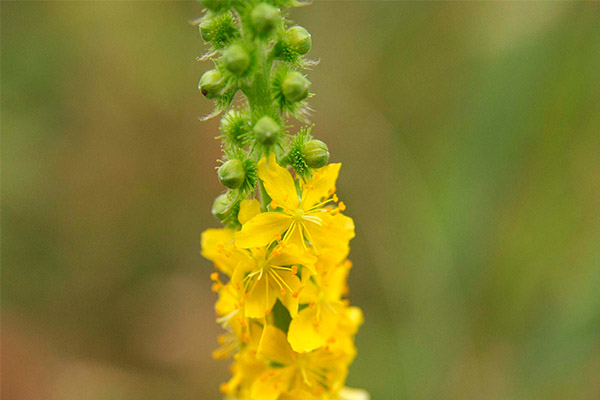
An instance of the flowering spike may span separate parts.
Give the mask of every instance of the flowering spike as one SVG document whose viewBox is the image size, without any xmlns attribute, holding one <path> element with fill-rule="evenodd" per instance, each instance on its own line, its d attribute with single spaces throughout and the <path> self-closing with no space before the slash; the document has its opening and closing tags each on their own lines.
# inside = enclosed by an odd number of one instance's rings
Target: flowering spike
<svg viewBox="0 0 600 400">
<path fill-rule="evenodd" d="M 219 322 L 227 332 L 218 338 L 220 346 L 212 355 L 217 359 L 233 358 L 232 378 L 220 387 L 223 394 L 232 399 L 310 398 L 315 400 L 344 398 L 349 389 L 343 387 L 348 367 L 355 355 L 354 336 L 363 319 L 361 310 L 349 305 L 347 279 L 351 264 L 347 259 L 350 241 L 354 236 L 354 222 L 342 213 L 346 207 L 336 194 L 336 182 L 341 164 L 329 164 L 329 150 L 325 143 L 311 136 L 312 126 L 303 126 L 295 133 L 288 133 L 287 117 L 292 116 L 302 121 L 307 117 L 310 82 L 301 71 L 311 63 L 303 58 L 312 47 L 312 38 L 305 28 L 297 26 L 288 27 L 287 14 L 282 8 L 303 5 L 299 0 L 201 0 L 207 14 L 199 20 L 201 37 L 212 47 L 206 57 L 213 60 L 214 68 L 204 73 L 198 87 L 205 97 L 216 102 L 213 115 L 226 110 L 220 124 L 223 158 L 217 172 L 219 181 L 228 189 L 213 204 L 212 213 L 225 225 L 225 229 L 209 229 L 202 235 L 202 254 L 214 263 L 218 271 L 211 273 L 212 289 L 219 294 L 215 308 Z M 229 108 L 239 91 L 244 101 L 235 108 Z"/>
</svg>

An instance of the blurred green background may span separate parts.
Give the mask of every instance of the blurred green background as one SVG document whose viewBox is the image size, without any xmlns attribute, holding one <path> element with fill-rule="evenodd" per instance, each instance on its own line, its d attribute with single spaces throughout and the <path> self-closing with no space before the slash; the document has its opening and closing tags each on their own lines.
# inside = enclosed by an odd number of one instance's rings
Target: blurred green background
<svg viewBox="0 0 600 400">
<path fill-rule="evenodd" d="M 334 160 L 344 162 L 338 189 L 358 227 L 352 247 L 351 301 L 363 308 L 367 319 L 357 338 L 359 355 L 351 369 L 348 385 L 367 388 L 377 399 L 600 399 L 600 3 L 318 2 L 292 12 L 292 18 L 313 33 L 312 57 L 322 62 L 308 74 L 313 84 L 314 134 L 328 143 Z M 209 358 L 218 334 L 208 276 L 212 266 L 199 255 L 200 231 L 218 225 L 209 213 L 212 200 L 221 190 L 214 169 L 220 150 L 216 137 L 219 120 L 199 121 L 213 106 L 196 89 L 198 78 L 210 66 L 195 59 L 207 50 L 190 21 L 202 13 L 195 2 L 1 2 L 2 132 L 2 399 L 11 400 L 219 399 L 218 384 L 228 376 L 227 363 Z"/>
</svg>

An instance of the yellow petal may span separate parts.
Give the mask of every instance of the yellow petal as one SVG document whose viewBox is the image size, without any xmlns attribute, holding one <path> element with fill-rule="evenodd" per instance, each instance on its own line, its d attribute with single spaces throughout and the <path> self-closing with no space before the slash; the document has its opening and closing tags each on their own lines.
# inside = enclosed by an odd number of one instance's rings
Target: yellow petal
<svg viewBox="0 0 600 400">
<path fill-rule="evenodd" d="M 306 304 L 318 301 L 319 293 L 319 289 L 313 281 L 308 280 L 306 284 L 300 293 L 299 300 L 299 304 Z"/>
<path fill-rule="evenodd" d="M 354 227 L 354 223 L 351 218 L 341 214 L 337 214 L 333 216 L 324 213 L 321 217 L 323 222 L 321 226 L 314 224 L 305 224 L 306 229 L 309 231 L 314 246 L 320 251 L 326 248 L 333 248 L 339 251 L 347 251 L 347 247 L 350 240 L 355 236 Z"/>
<path fill-rule="evenodd" d="M 229 229 L 206 229 L 201 236 L 201 254 L 206 258 L 214 262 L 215 266 L 230 277 L 237 261 L 228 256 L 230 254 L 232 247 L 234 235 L 233 231 Z"/>
<path fill-rule="evenodd" d="M 292 367 L 287 368 L 273 369 L 269 370 L 255 380 L 252 384 L 250 395 L 250 400 L 277 400 L 282 392 L 286 391 L 294 372 Z"/>
<path fill-rule="evenodd" d="M 298 310 L 298 298 L 302 284 L 298 276 L 293 274 L 289 271 L 284 271 L 280 270 L 276 272 L 278 277 L 286 284 L 281 286 L 283 286 L 285 295 L 282 295 L 281 289 L 278 297 L 281 301 L 283 305 L 287 308 L 292 318 L 296 317 Z"/>
<path fill-rule="evenodd" d="M 292 218 L 283 213 L 275 212 L 265 212 L 257 215 L 243 225 L 241 230 L 235 233 L 235 244 L 239 247 L 245 248 L 256 247 L 261 247 L 267 245 L 273 241 L 289 228 Z"/>
<path fill-rule="evenodd" d="M 343 310 L 343 318 L 341 318 L 341 324 L 340 328 L 350 334 L 355 334 L 359 326 L 363 323 L 364 319 L 363 314 L 361 309 L 357 307 L 348 307 Z"/>
<path fill-rule="evenodd" d="M 332 302 L 340 300 L 346 291 L 347 283 L 347 278 L 349 270 L 344 264 L 339 264 L 336 266 L 329 266 L 329 273 L 325 276 L 324 281 L 323 289 L 325 297 L 327 301 Z"/>
<path fill-rule="evenodd" d="M 219 290 L 219 296 L 218 300 L 215 305 L 215 310 L 219 316 L 223 316 L 227 315 L 236 310 L 236 305 L 238 301 L 234 294 L 235 293 L 230 286 L 232 285 L 228 283 L 228 284 L 223 287 Z"/>
<path fill-rule="evenodd" d="M 246 299 L 244 303 L 245 316 L 251 318 L 260 318 L 264 317 L 268 310 L 271 310 L 275 303 L 278 293 L 268 284 L 268 280 L 266 276 L 264 276 L 256 282 L 256 285 L 250 294 Z"/>
<path fill-rule="evenodd" d="M 258 200 L 254 199 L 250 200 L 246 199 L 241 201 L 240 205 L 240 209 L 238 215 L 238 220 L 242 225 L 244 224 L 255 216 L 260 213 L 260 204 Z"/>
<path fill-rule="evenodd" d="M 284 365 L 290 365 L 293 361 L 292 350 L 287 340 L 285 333 L 272 325 L 268 325 L 264 327 L 259 346 L 258 345 L 257 355 L 264 358 L 269 361 Z"/>
<path fill-rule="evenodd" d="M 274 154 L 271 155 L 268 161 L 264 158 L 259 161 L 258 166 L 258 174 L 264 185 L 266 191 L 277 206 L 282 206 L 290 210 L 294 210 L 298 208 L 299 200 L 294 181 L 289 171 L 277 164 Z"/>
<path fill-rule="evenodd" d="M 312 178 L 302 187 L 302 208 L 306 211 L 322 201 L 323 198 L 328 198 L 333 192 L 335 188 L 335 184 L 341 167 L 341 163 L 337 163 L 333 164 L 330 164 L 316 171 Z"/>
<path fill-rule="evenodd" d="M 316 261 L 316 257 L 303 249 L 300 249 L 296 244 L 291 244 L 276 250 L 272 252 L 269 261 L 272 265 L 282 266 L 295 265 L 293 264 L 309 265 L 311 269 Z"/>
<path fill-rule="evenodd" d="M 347 387 L 343 387 L 339 393 L 339 400 L 370 400 L 370 394 L 364 390 L 360 389 L 353 388 Z"/>
<path fill-rule="evenodd" d="M 293 350 L 297 352 L 308 352 L 316 349 L 322 346 L 326 342 L 317 330 L 314 321 L 317 315 L 317 306 L 310 307 L 310 306 L 299 312 L 297 316 L 291 321 L 288 332 L 288 340 Z"/>
</svg>

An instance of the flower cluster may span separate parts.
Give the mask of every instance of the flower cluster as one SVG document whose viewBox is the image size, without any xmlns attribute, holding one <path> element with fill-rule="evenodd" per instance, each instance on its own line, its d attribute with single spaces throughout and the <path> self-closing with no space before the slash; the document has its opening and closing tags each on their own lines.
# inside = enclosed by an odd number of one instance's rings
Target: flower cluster
<svg viewBox="0 0 600 400">
<path fill-rule="evenodd" d="M 311 137 L 311 126 L 304 126 L 294 135 L 285 124 L 285 117 L 292 116 L 303 122 L 306 117 L 310 83 L 300 71 L 312 63 L 304 58 L 311 48 L 311 36 L 302 26 L 289 27 L 284 8 L 302 4 L 295 0 L 203 0 L 207 12 L 198 22 L 202 36 L 212 47 L 206 58 L 213 58 L 216 67 L 202 75 L 199 86 L 202 93 L 217 104 L 214 115 L 226 111 L 220 123 L 224 157 L 216 175 L 227 190 L 215 199 L 212 212 L 226 227 L 218 229 L 208 229 L 202 235 L 202 255 L 214 263 L 218 272 L 212 272 L 213 290 L 218 293 L 216 312 L 225 332 L 219 338 L 220 346 L 214 353 L 215 359 L 233 358 L 232 378 L 220 388 L 232 400 L 310 400 L 367 399 L 367 393 L 344 387 L 348 367 L 355 356 L 354 336 L 363 319 L 361 309 L 350 306 L 347 297 L 347 277 L 352 264 L 348 259 L 349 243 L 354 236 L 354 222 L 343 213 L 345 205 L 336 195 L 336 181 L 342 164 L 329 162 L 329 152 L 325 143 Z M 237 107 L 233 106 L 235 96 L 240 90 L 246 102 Z"/>
<path fill-rule="evenodd" d="M 214 262 L 219 272 L 212 273 L 213 288 L 220 295 L 215 309 L 227 333 L 221 337 L 222 346 L 215 352 L 216 359 L 236 354 L 232 380 L 222 386 L 224 393 L 240 399 L 265 400 L 288 399 L 336 399 L 345 379 L 348 365 L 356 355 L 352 337 L 363 320 L 360 309 L 350 306 L 344 296 L 347 292 L 346 278 L 352 264 L 346 257 L 349 251 L 348 242 L 354 235 L 353 220 L 340 212 L 345 208 L 335 193 L 335 183 L 341 164 L 330 164 L 316 171 L 310 179 L 294 178 L 288 170 L 278 165 L 272 155 L 258 162 L 258 176 L 270 199 L 267 210 L 262 211 L 257 199 L 242 200 L 238 216 L 242 229 L 208 229 L 202 236 L 203 255 Z"/>
</svg>

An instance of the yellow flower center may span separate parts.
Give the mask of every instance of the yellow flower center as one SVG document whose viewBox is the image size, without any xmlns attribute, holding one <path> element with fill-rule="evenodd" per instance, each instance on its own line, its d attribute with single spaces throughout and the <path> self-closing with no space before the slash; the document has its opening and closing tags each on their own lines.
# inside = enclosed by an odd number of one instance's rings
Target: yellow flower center
<svg viewBox="0 0 600 400">
<path fill-rule="evenodd" d="M 304 210 L 301 208 L 297 208 L 292 214 L 293 220 L 300 223 L 304 216 Z"/>
</svg>

